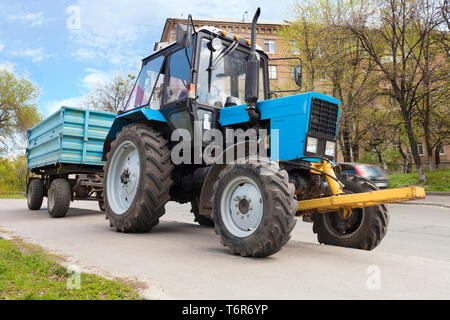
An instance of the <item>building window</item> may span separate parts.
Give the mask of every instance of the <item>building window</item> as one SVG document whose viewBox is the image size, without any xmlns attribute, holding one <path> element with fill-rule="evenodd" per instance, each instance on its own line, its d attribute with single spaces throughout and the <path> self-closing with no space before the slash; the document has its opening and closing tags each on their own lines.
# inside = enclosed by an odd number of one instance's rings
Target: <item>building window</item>
<svg viewBox="0 0 450 320">
<path fill-rule="evenodd" d="M 271 53 L 271 54 L 275 53 L 275 40 L 264 40 L 265 49 L 266 53 Z"/>
<path fill-rule="evenodd" d="M 417 144 L 417 147 L 419 155 L 422 156 L 424 155 L 424 151 L 423 144 Z"/>
<path fill-rule="evenodd" d="M 277 66 L 270 66 L 268 67 L 269 75 L 269 79 L 276 79 L 277 77 Z"/>
<path fill-rule="evenodd" d="M 289 42 L 290 44 L 290 53 L 293 55 L 299 55 L 300 53 L 299 49 L 298 48 L 297 43 L 295 41 L 291 41 Z"/>
<path fill-rule="evenodd" d="M 265 33 L 265 29 L 263 28 L 261 28 L 261 33 Z"/>
<path fill-rule="evenodd" d="M 439 155 L 445 155 L 445 146 L 442 146 L 439 151 Z"/>
<path fill-rule="evenodd" d="M 246 33 L 246 30 L 248 30 L 244 27 L 242 27 L 242 33 Z"/>
</svg>

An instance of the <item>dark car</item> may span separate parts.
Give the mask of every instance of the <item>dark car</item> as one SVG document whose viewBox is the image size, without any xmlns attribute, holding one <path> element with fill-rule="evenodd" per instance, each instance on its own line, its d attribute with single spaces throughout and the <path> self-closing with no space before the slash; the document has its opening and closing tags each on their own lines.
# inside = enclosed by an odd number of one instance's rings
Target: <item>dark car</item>
<svg viewBox="0 0 450 320">
<path fill-rule="evenodd" d="M 383 189 L 388 187 L 388 177 L 383 168 L 375 165 L 369 164 L 354 163 L 338 162 L 337 165 L 340 165 L 342 169 L 342 173 L 354 174 L 368 179 L 374 183 L 378 188 Z"/>
</svg>

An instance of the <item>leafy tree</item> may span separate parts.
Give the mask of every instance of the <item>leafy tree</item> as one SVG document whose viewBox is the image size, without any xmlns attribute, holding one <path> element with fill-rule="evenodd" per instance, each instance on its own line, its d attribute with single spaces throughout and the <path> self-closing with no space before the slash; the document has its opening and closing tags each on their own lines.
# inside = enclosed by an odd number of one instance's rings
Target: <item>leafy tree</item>
<svg viewBox="0 0 450 320">
<path fill-rule="evenodd" d="M 26 186 L 26 159 L 24 155 L 22 155 L 12 159 L 8 159 L 0 157 L 0 194 L 12 194 L 14 193 L 25 192 Z"/>
<path fill-rule="evenodd" d="M 109 79 L 104 83 L 100 84 L 90 93 L 86 96 L 85 101 L 88 106 L 93 109 L 103 111 L 116 113 L 125 107 L 129 96 L 133 88 L 135 80 L 135 76 L 129 74 L 125 77 L 118 75 Z"/>
<path fill-rule="evenodd" d="M 304 61 L 307 90 L 318 90 L 329 94 L 341 100 L 341 106 L 338 135 L 338 143 L 346 161 L 357 161 L 361 142 L 367 132 L 364 124 L 364 118 L 367 110 L 375 106 L 373 101 L 379 94 L 379 80 L 373 71 L 375 63 L 367 58 L 360 42 L 357 37 L 347 30 L 339 27 L 344 23 L 344 17 L 345 9 L 356 7 L 352 2 L 346 2 L 344 6 L 341 2 L 322 1 L 298 2 L 294 7 L 294 21 L 287 26 L 281 29 L 282 36 L 288 40 L 292 47 Z"/>
<path fill-rule="evenodd" d="M 0 70 L 0 137 L 2 144 L 3 150 L 0 149 L 0 152 L 5 151 L 5 141 L 8 140 L 20 146 L 17 142 L 18 135 L 25 136 L 26 130 L 36 124 L 41 120 L 41 116 L 38 112 L 35 102 L 40 92 L 38 88 L 29 80 L 25 78 L 19 78 L 15 73 L 5 70 Z"/>
<path fill-rule="evenodd" d="M 424 54 L 426 54 L 427 38 L 442 25 L 442 15 L 440 1 L 426 0 L 374 0 L 372 1 L 361 1 L 361 6 L 359 11 L 350 10 L 346 12 L 346 23 L 344 27 L 359 39 L 365 52 L 376 64 L 379 75 L 384 82 L 384 93 L 392 97 L 397 102 L 401 112 L 403 122 L 420 182 L 426 179 L 417 147 L 413 124 L 417 105 L 431 92 L 424 83 L 428 72 L 421 72 Z"/>
</svg>

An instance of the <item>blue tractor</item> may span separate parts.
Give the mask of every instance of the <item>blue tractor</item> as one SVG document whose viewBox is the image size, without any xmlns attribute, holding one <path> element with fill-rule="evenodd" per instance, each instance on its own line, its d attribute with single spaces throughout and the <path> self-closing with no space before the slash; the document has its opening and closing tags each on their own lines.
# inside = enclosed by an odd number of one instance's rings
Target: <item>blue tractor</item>
<svg viewBox="0 0 450 320">
<path fill-rule="evenodd" d="M 187 24 L 177 24 L 176 42 L 143 59 L 142 68 L 125 109 L 119 112 L 104 143 L 103 158 L 106 162 L 104 169 L 103 191 L 106 214 L 111 226 L 120 232 L 146 232 L 157 225 L 168 201 L 191 204 L 195 220 L 201 225 L 214 227 L 223 244 L 233 252 L 242 256 L 264 257 L 278 252 L 289 239 L 296 222 L 295 216 L 302 216 L 304 221 L 311 222 L 320 243 L 371 250 L 379 244 L 387 231 L 388 213 L 383 203 L 388 201 L 386 193 L 374 199 L 373 192 L 377 187 L 363 178 L 339 173 L 339 168 L 334 166 L 340 102 L 335 98 L 312 92 L 277 98 L 277 92 L 271 90 L 268 78 L 269 57 L 255 44 L 256 25 L 260 12 L 259 7 L 253 19 L 251 40 L 247 40 L 224 30 L 205 26 L 196 31 L 190 15 Z M 302 75 L 300 60 L 293 68 L 294 81 L 300 88 Z M 354 193 L 362 197 L 354 201 Z"/>
</svg>

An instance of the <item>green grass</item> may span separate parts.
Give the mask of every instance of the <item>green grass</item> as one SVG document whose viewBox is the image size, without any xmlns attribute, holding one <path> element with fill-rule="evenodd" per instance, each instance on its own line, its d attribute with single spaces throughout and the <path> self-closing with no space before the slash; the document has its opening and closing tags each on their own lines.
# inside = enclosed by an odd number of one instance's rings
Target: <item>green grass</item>
<svg viewBox="0 0 450 320">
<path fill-rule="evenodd" d="M 424 187 L 426 191 L 445 192 L 450 192 L 450 169 L 440 169 L 432 172 L 426 171 L 425 174 L 427 178 L 425 183 L 419 183 L 418 178 L 417 172 L 406 174 L 397 174 L 389 175 L 389 187 L 394 188 L 398 187 L 413 186 L 420 186 Z"/>
<path fill-rule="evenodd" d="M 0 199 L 26 199 L 26 196 L 22 194 L 0 194 Z"/>
<path fill-rule="evenodd" d="M 38 246 L 27 244 L 19 240 L 6 240 L 0 238 L 0 299 L 21 300 L 107 300 L 142 299 L 137 291 L 139 287 L 137 283 L 120 279 L 109 280 L 94 274 L 80 273 L 80 289 L 67 289 L 68 279 L 74 275 L 68 272 L 66 268 L 60 264 L 62 258 L 48 253 Z"/>
</svg>

